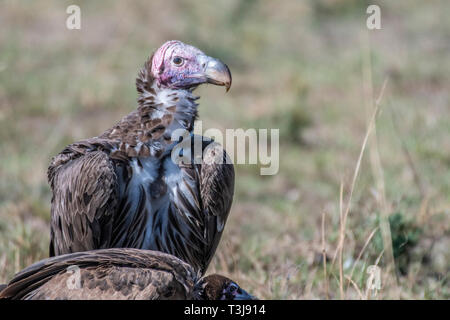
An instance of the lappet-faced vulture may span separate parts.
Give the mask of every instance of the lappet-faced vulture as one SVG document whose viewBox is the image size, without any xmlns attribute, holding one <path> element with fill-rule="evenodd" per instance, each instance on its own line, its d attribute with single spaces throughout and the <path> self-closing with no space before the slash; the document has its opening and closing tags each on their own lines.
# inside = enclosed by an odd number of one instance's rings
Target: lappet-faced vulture
<svg viewBox="0 0 450 320">
<path fill-rule="evenodd" d="M 19 272 L 0 293 L 0 299 L 23 300 L 173 300 L 183 299 L 194 300 L 243 300 L 256 299 L 238 286 L 235 282 L 228 278 L 215 274 L 200 278 L 193 268 L 179 259 L 171 255 L 155 251 L 127 248 L 112 248 L 95 250 L 62 255 L 42 260 Z"/>
<path fill-rule="evenodd" d="M 54 157 L 48 170 L 48 177 L 52 191 L 50 256 L 103 248 L 135 248 L 161 251 L 174 255 L 204 274 L 217 247 L 231 206 L 234 189 L 234 170 L 225 152 L 212 141 L 198 136 L 191 141 L 200 139 L 200 148 L 206 161 L 197 161 L 198 155 L 192 155 L 193 148 L 174 152 L 179 141 L 171 138 L 178 128 L 186 130 L 188 136 L 193 137 L 193 128 L 197 115 L 197 97 L 192 93 L 196 87 L 205 83 L 225 86 L 228 90 L 231 84 L 231 75 L 227 66 L 218 60 L 208 56 L 196 48 L 178 41 L 169 41 L 162 45 L 143 66 L 136 80 L 138 95 L 138 107 L 101 135 L 71 144 Z M 172 153 L 192 156 L 190 161 L 173 161 Z"/>
</svg>

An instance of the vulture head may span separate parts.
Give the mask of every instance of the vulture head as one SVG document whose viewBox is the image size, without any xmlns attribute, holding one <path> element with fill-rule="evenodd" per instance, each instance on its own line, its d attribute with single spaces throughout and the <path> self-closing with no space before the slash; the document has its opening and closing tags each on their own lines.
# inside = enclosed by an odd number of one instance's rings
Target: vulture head
<svg viewBox="0 0 450 320">
<path fill-rule="evenodd" d="M 251 295 L 241 288 L 237 283 L 230 279 L 221 275 L 215 274 L 203 277 L 197 285 L 197 289 L 200 294 L 199 299 L 210 300 L 257 300 L 257 298 Z"/>
<path fill-rule="evenodd" d="M 151 60 L 151 77 L 155 80 L 159 86 L 172 89 L 184 89 L 191 90 L 204 83 L 209 83 L 221 86 L 225 86 L 227 91 L 229 90 L 232 80 L 230 71 L 226 64 L 217 59 L 208 56 L 198 49 L 182 42 L 173 40 L 165 43 L 155 52 Z"/>
</svg>

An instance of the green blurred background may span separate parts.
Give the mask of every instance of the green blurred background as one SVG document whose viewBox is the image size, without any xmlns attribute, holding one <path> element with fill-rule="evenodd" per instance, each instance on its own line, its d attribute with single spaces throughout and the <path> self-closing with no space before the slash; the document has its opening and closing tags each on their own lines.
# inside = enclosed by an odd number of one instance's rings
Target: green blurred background
<svg viewBox="0 0 450 320">
<path fill-rule="evenodd" d="M 222 88 L 207 86 L 198 89 L 203 128 L 280 128 L 280 172 L 273 176 L 259 176 L 259 166 L 239 165 L 236 169 L 236 194 L 226 231 L 208 273 L 219 272 L 233 278 L 244 288 L 261 298 L 288 299 L 362 298 L 383 299 L 404 298 L 449 299 L 450 243 L 450 34 L 450 1 L 366 1 L 360 0 L 272 1 L 267 0 L 173 1 L 4 1 L 0 2 L 0 284 L 24 267 L 48 255 L 50 190 L 46 180 L 46 170 L 51 158 L 66 145 L 80 139 L 98 135 L 136 107 L 135 76 L 146 58 L 165 41 L 175 39 L 191 44 L 228 64 L 233 74 L 233 88 L 225 95 Z M 381 111 L 364 153 L 344 230 L 340 227 L 340 187 L 342 182 L 344 209 L 349 197 L 353 175 L 375 101 L 386 78 L 387 84 L 380 105 Z M 377 263 L 381 269 L 381 289 L 375 297 L 366 291 L 367 267 Z M 72 4 L 81 6 L 81 30 L 69 30 L 65 27 L 67 6 Z M 381 30 L 368 31 L 366 9 L 370 2 L 381 6 Z M 334 257 L 341 234 L 345 234 L 341 259 Z M 387 246 L 382 236 L 390 233 L 392 240 Z M 389 255 L 393 251 L 395 271 Z M 384 230 L 382 221 L 389 222 Z"/>
</svg>

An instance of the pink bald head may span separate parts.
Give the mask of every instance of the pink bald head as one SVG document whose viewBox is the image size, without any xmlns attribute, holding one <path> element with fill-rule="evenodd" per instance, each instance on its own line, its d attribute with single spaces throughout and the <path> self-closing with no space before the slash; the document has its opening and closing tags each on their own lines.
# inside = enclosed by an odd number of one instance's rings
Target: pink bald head
<svg viewBox="0 0 450 320">
<path fill-rule="evenodd" d="M 159 85 L 166 87 L 177 89 L 187 89 L 194 88 L 199 85 L 206 82 L 218 85 L 225 85 L 228 89 L 231 84 L 231 75 L 227 66 L 218 60 L 207 56 L 203 52 L 196 48 L 177 40 L 173 40 L 165 43 L 154 53 L 151 68 L 151 72 L 155 80 L 157 80 Z"/>
</svg>

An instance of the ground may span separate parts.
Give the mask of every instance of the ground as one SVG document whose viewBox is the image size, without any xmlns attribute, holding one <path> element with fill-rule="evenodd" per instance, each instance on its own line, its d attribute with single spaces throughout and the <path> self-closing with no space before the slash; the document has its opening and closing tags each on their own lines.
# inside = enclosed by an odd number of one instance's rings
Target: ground
<svg viewBox="0 0 450 320">
<path fill-rule="evenodd" d="M 449 299 L 450 243 L 450 58 L 449 1 L 372 1 L 381 7 L 381 30 L 368 30 L 366 26 L 368 0 L 253 1 L 111 1 L 107 3 L 84 1 L 3 1 L 0 5 L 0 238 L 0 283 L 7 282 L 18 270 L 48 255 L 51 192 L 46 179 L 46 170 L 51 158 L 66 145 L 77 140 L 98 135 L 136 107 L 135 76 L 146 58 L 165 40 L 177 39 L 193 45 L 228 64 L 233 74 L 233 85 L 229 93 L 218 87 L 206 86 L 198 90 L 203 128 L 280 128 L 280 171 L 275 176 L 260 176 L 258 165 L 237 165 L 236 170 L 236 195 L 223 238 L 208 273 L 218 272 L 234 279 L 246 290 L 262 299 L 396 299 Z M 82 30 L 68 30 L 65 26 L 67 6 L 75 3 L 81 7 Z M 379 265 L 381 278 L 380 290 L 367 290 L 371 265 Z M 370 131 L 371 117 L 377 107 L 376 126 Z"/>
</svg>

